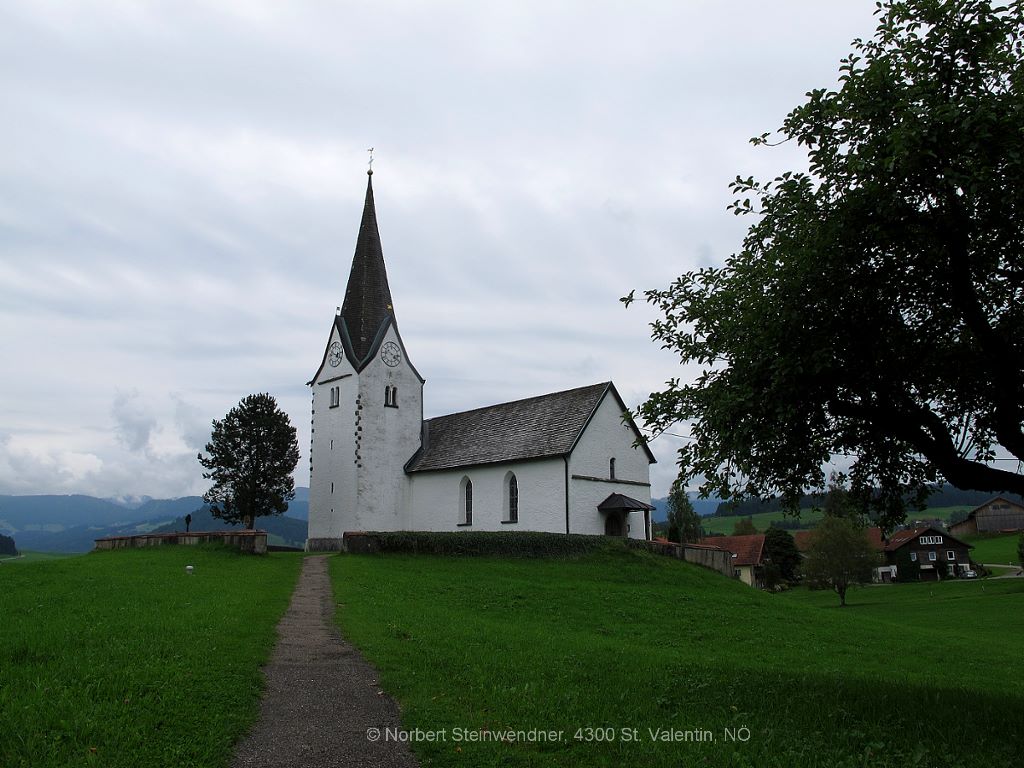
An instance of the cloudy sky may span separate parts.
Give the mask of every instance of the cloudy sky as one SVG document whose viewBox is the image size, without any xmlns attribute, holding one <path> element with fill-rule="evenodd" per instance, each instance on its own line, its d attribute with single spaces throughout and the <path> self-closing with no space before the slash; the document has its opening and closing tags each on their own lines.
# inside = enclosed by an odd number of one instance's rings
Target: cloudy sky
<svg viewBox="0 0 1024 768">
<path fill-rule="evenodd" d="M 251 392 L 272 392 L 297 427 L 303 453 L 296 482 L 308 485 L 309 379 L 317 366 L 350 266 L 365 191 L 367 147 L 374 146 L 377 212 L 397 315 L 411 359 L 425 377 L 427 417 L 611 379 L 632 407 L 671 376 L 695 376 L 649 340 L 650 309 L 617 302 L 628 290 L 665 286 L 682 271 L 720 262 L 737 249 L 748 222 L 727 212 L 729 181 L 739 174 L 765 177 L 804 163 L 796 147 L 753 148 L 748 137 L 776 128 L 809 88 L 832 86 L 851 39 L 873 32 L 873 0 L 478 2 L 168 2 L 5 0 L 0 4 L 0 408 L 0 493 L 180 496 L 206 489 L 195 455 L 209 437 L 210 423 Z M 653 494 L 663 496 L 675 473 L 676 437 L 654 441 Z"/>
</svg>

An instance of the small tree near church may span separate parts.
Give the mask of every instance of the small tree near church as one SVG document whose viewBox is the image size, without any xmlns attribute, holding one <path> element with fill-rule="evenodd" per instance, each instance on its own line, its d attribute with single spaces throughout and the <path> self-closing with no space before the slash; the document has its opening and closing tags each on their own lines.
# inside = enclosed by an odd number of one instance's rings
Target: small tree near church
<svg viewBox="0 0 1024 768">
<path fill-rule="evenodd" d="M 667 501 L 668 511 L 668 537 L 670 541 L 681 543 L 690 543 L 699 541 L 701 537 L 701 529 L 700 518 L 695 511 L 684 485 L 677 480 L 672 485 Z"/>
<path fill-rule="evenodd" d="M 214 480 L 214 485 L 202 497 L 210 505 L 211 513 L 229 523 L 243 523 L 246 529 L 253 529 L 256 517 L 282 514 L 295 494 L 292 473 L 300 458 L 295 428 L 270 394 L 248 395 L 222 419 L 213 421 L 211 439 L 205 447 L 208 456 L 198 455 L 199 462 L 208 470 L 202 477 Z"/>
</svg>

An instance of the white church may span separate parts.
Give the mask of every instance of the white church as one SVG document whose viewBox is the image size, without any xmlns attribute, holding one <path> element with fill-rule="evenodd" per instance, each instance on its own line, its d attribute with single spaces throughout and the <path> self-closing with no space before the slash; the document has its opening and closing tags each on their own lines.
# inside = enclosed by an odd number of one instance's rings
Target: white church
<svg viewBox="0 0 1024 768">
<path fill-rule="evenodd" d="M 371 169 L 355 252 L 342 307 L 336 313 L 320 364 L 309 384 L 312 390 L 312 424 L 308 550 L 340 550 L 346 531 L 532 531 L 651 538 L 649 464 L 656 462 L 611 381 L 423 420 L 423 378 L 414 366 L 398 329 L 375 214 Z"/>
</svg>

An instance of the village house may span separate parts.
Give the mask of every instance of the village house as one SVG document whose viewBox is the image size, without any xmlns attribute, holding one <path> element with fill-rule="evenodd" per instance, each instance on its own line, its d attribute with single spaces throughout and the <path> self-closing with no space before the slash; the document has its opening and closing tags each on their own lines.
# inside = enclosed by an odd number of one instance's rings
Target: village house
<svg viewBox="0 0 1024 768">
<path fill-rule="evenodd" d="M 950 526 L 950 532 L 957 536 L 963 536 L 984 533 L 1013 532 L 1024 530 L 1024 506 L 1001 496 L 997 496 L 972 510 L 965 520 Z"/>
<path fill-rule="evenodd" d="M 398 328 L 378 230 L 370 171 L 360 228 L 343 302 L 332 319 L 322 357 L 311 380 L 312 416 L 308 550 L 341 550 L 345 532 L 416 530 L 422 531 L 513 530 L 651 538 L 650 465 L 655 459 L 613 383 L 608 381 L 424 420 L 424 379 L 413 364 Z"/>
<path fill-rule="evenodd" d="M 926 526 L 894 532 L 885 547 L 886 564 L 891 573 L 891 579 L 901 578 L 906 579 L 907 572 L 916 573 L 918 580 L 935 580 L 960 577 L 971 568 L 970 551 L 973 547 L 940 528 Z"/>
<path fill-rule="evenodd" d="M 766 563 L 765 559 L 764 544 L 765 538 L 764 534 L 749 534 L 743 535 L 706 537 L 700 540 L 701 545 L 722 549 L 732 553 L 734 575 L 744 583 L 759 589 L 764 588 L 764 567 Z"/>
</svg>

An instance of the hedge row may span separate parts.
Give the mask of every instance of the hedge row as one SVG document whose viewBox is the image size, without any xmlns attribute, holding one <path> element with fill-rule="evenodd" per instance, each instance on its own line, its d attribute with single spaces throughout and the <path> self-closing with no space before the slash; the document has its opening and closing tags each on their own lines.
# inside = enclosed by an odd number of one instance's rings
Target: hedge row
<svg viewBox="0 0 1024 768">
<path fill-rule="evenodd" d="M 455 532 L 368 532 L 345 537 L 350 552 L 362 552 L 407 553 L 452 556 L 485 556 L 492 555 L 530 558 L 547 557 L 572 557 L 613 548 L 621 550 L 624 546 L 621 541 L 602 536 L 532 532 L 489 532 L 477 531 Z"/>
</svg>

